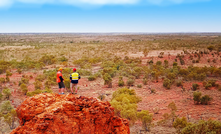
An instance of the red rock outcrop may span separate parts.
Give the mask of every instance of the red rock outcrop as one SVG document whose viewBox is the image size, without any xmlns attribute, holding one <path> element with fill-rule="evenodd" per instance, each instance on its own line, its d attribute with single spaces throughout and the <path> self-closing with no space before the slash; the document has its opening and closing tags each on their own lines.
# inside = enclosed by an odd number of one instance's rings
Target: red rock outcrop
<svg viewBox="0 0 221 134">
<path fill-rule="evenodd" d="M 114 116 L 114 110 L 108 102 L 102 102 L 94 98 L 89 98 L 81 96 L 78 96 L 70 94 L 66 95 L 50 94 L 40 94 L 33 97 L 26 99 L 17 109 L 18 116 L 20 120 L 20 126 L 13 130 L 10 134 L 53 134 L 110 134 L 114 133 L 119 134 L 130 134 L 129 126 L 129 122 L 127 120 Z"/>
</svg>

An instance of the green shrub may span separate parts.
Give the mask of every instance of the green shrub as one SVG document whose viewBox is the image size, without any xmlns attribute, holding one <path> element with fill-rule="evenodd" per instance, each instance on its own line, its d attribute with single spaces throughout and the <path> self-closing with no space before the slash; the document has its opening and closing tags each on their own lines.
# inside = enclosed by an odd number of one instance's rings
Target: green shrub
<svg viewBox="0 0 221 134">
<path fill-rule="evenodd" d="M 152 94 L 156 93 L 156 90 L 155 89 L 151 89 L 151 93 L 154 93 Z"/>
<path fill-rule="evenodd" d="M 119 76 L 118 86 L 124 86 L 124 84 L 123 77 L 121 76 Z"/>
<path fill-rule="evenodd" d="M 193 99 L 196 104 L 199 104 L 201 97 L 202 93 L 201 95 L 201 92 L 194 92 L 193 95 Z"/>
<path fill-rule="evenodd" d="M 0 102 L 3 97 L 2 93 L 0 91 Z"/>
<path fill-rule="evenodd" d="M 207 47 L 207 49 L 211 51 L 215 49 L 215 47 L 210 45 L 210 46 Z"/>
<path fill-rule="evenodd" d="M 44 81 L 46 78 L 47 77 L 43 74 L 39 74 L 41 75 L 37 75 L 37 78 L 36 76 L 35 81 Z"/>
<path fill-rule="evenodd" d="M 6 78 L 1 77 L 0 80 L 0 84 L 2 84 L 6 82 L 5 79 Z"/>
<path fill-rule="evenodd" d="M 82 76 L 89 76 L 93 74 L 89 71 L 84 69 L 77 69 L 77 71 L 75 72 L 77 72 Z"/>
<path fill-rule="evenodd" d="M 102 94 L 98 96 L 98 100 L 99 98 L 102 102 L 105 98 L 105 96 L 106 95 Z"/>
<path fill-rule="evenodd" d="M 6 88 L 3 90 L 3 94 L 5 95 L 6 99 L 9 99 L 10 95 L 11 97 L 11 93 L 10 89 Z"/>
<path fill-rule="evenodd" d="M 220 121 L 210 120 L 206 121 L 200 120 L 202 121 L 197 122 L 199 123 L 188 125 L 184 128 L 182 129 L 181 134 L 220 134 L 221 130 L 221 123 Z"/>
<path fill-rule="evenodd" d="M 30 97 L 38 94 L 42 93 L 42 90 L 38 89 L 36 90 L 31 92 L 27 92 L 27 94 L 26 95 Z"/>
<path fill-rule="evenodd" d="M 22 83 L 20 86 L 20 90 L 25 94 L 27 93 L 28 89 L 26 85 L 27 84 Z"/>
<path fill-rule="evenodd" d="M 143 81 L 142 81 L 144 85 L 147 85 L 147 79 L 145 78 L 143 78 Z"/>
<path fill-rule="evenodd" d="M 6 77 L 12 76 L 12 73 L 8 70 L 6 70 Z"/>
<path fill-rule="evenodd" d="M 93 75 L 90 75 L 88 78 L 88 81 L 93 81 L 97 78 Z"/>
<path fill-rule="evenodd" d="M 39 62 L 41 62 L 45 64 L 46 65 L 50 65 L 55 63 L 56 61 L 56 60 L 55 56 L 51 55 L 46 55 L 42 56 L 39 60 Z"/>
<path fill-rule="evenodd" d="M 125 87 L 126 88 L 120 88 L 112 94 L 112 98 L 110 103 L 113 108 L 114 106 L 114 111 L 116 115 L 120 115 L 122 118 L 126 118 L 127 119 L 133 124 L 137 119 L 137 103 L 141 101 L 141 98 L 136 95 L 135 90 L 131 89 L 129 89 Z"/>
<path fill-rule="evenodd" d="M 196 91 L 199 87 L 199 85 L 195 83 L 192 84 L 193 91 Z"/>
<path fill-rule="evenodd" d="M 182 84 L 183 86 L 182 81 L 177 81 L 176 84 L 177 87 L 182 86 Z"/>
<path fill-rule="evenodd" d="M 45 90 L 42 90 L 42 93 L 54 93 L 52 92 L 54 91 L 49 88 L 45 88 Z"/>
<path fill-rule="evenodd" d="M 10 79 L 7 75 L 5 80 L 7 81 L 5 82 L 10 82 Z"/>
<path fill-rule="evenodd" d="M 216 85 L 216 80 L 212 80 L 214 79 L 210 80 L 209 79 L 208 84 L 211 84 L 212 87 L 215 87 Z"/>
<path fill-rule="evenodd" d="M 164 87 L 168 89 L 170 89 L 171 83 L 171 81 L 170 80 L 166 78 L 165 80 L 164 78 L 163 85 Z"/>
<path fill-rule="evenodd" d="M 129 86 L 133 86 L 134 82 L 135 82 L 134 79 L 130 78 L 127 80 L 127 85 Z"/>
<path fill-rule="evenodd" d="M 65 88 L 70 89 L 70 79 L 66 79 L 66 77 L 63 82 L 64 82 Z"/>
<path fill-rule="evenodd" d="M 28 79 L 24 77 L 23 76 L 19 82 L 19 87 L 22 83 L 27 84 L 29 83 L 29 79 Z"/>
<path fill-rule="evenodd" d="M 142 110 L 142 111 L 137 113 L 137 116 L 138 118 L 142 123 L 143 128 L 147 131 L 151 131 L 150 130 L 151 123 L 153 119 L 152 118 L 152 114 L 148 113 L 150 112 L 146 110 Z"/>
<path fill-rule="evenodd" d="M 103 75 L 104 85 L 108 85 L 109 88 L 113 87 L 112 86 L 112 80 L 111 76 L 107 73 L 106 73 Z"/>
<path fill-rule="evenodd" d="M 138 88 L 142 88 L 142 85 L 140 84 L 137 85 Z"/>
<path fill-rule="evenodd" d="M 156 64 L 157 66 L 161 66 L 162 64 L 162 62 L 161 61 L 157 61 Z"/>
<path fill-rule="evenodd" d="M 38 81 L 36 81 L 34 82 L 35 90 L 40 89 L 43 87 L 42 82 Z"/>
<path fill-rule="evenodd" d="M 205 89 L 210 89 L 208 88 L 212 87 L 212 84 L 207 83 L 205 86 Z"/>
<path fill-rule="evenodd" d="M 18 67 L 17 71 L 20 75 L 22 72 L 23 71 L 19 68 Z"/>
<path fill-rule="evenodd" d="M 57 85 L 57 83 L 56 82 L 49 79 L 47 80 L 46 80 L 44 84 L 45 86 L 45 88 L 49 88 L 50 89 L 52 85 Z"/>
<path fill-rule="evenodd" d="M 205 105 L 209 105 L 208 104 L 212 99 L 213 98 L 208 95 L 204 95 L 200 100 L 201 104 Z"/>
<path fill-rule="evenodd" d="M 181 133 L 181 130 L 187 126 L 188 125 L 190 125 L 190 123 L 188 123 L 186 118 L 184 117 L 180 118 L 175 118 L 177 119 L 173 122 L 173 126 L 177 131 L 177 133 Z"/>
</svg>

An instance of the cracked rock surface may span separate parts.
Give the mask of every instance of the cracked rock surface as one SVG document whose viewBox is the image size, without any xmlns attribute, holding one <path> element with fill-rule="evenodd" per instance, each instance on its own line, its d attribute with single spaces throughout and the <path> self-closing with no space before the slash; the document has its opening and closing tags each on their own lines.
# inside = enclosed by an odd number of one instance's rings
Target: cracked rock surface
<svg viewBox="0 0 221 134">
<path fill-rule="evenodd" d="M 78 96 L 70 94 L 66 95 L 50 94 L 46 93 L 44 94 L 40 94 L 29 98 L 24 101 L 16 110 L 18 114 L 18 118 L 20 119 L 20 126 L 13 130 L 10 134 L 53 134 L 110 134 L 114 133 L 121 134 L 128 134 L 130 133 L 128 120 L 122 119 L 114 115 L 114 108 L 112 108 L 109 102 L 102 102 L 95 98 L 90 98 L 82 96 Z"/>
</svg>

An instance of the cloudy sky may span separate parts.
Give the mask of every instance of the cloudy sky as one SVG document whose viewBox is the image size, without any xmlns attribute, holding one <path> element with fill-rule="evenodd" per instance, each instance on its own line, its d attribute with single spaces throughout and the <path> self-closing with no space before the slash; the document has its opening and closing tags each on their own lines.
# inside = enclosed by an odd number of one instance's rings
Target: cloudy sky
<svg viewBox="0 0 221 134">
<path fill-rule="evenodd" d="M 105 33 L 114 32 L 138 32 L 155 33 L 178 32 L 221 32 L 221 0 L 0 0 L 0 33 L 38 33 L 53 32 L 51 33 L 64 32 L 78 33 L 99 32 Z"/>
</svg>

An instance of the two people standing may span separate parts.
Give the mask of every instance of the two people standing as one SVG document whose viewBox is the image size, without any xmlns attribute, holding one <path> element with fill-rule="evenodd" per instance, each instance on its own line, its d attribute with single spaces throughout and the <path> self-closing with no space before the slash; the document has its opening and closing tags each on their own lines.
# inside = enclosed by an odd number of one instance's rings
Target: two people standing
<svg viewBox="0 0 221 134">
<path fill-rule="evenodd" d="M 74 86 L 75 88 L 75 94 L 77 94 L 77 90 L 78 86 L 77 88 L 78 81 L 81 77 L 80 76 L 76 71 L 76 67 L 75 69 L 74 67 L 73 72 L 70 76 L 70 86 L 72 94 L 74 94 L 73 89 Z M 59 68 L 58 72 L 57 73 L 57 81 L 59 88 L 59 94 L 64 94 L 65 85 L 64 84 L 63 79 L 64 81 L 62 74 L 62 68 Z"/>
</svg>

